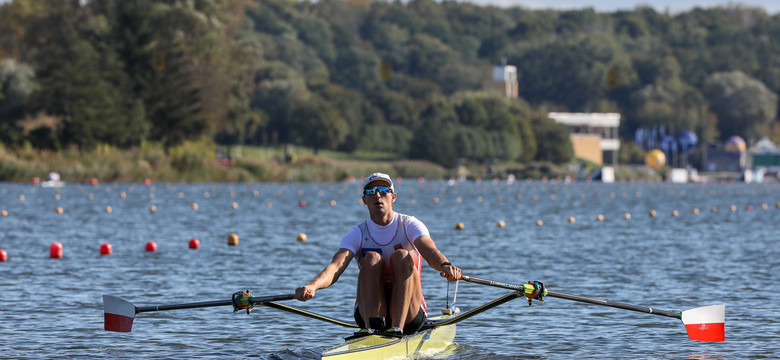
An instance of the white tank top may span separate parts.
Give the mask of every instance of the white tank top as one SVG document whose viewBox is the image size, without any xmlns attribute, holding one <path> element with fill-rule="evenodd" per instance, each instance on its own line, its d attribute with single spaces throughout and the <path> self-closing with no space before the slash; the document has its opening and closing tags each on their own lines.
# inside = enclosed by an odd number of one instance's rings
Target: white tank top
<svg viewBox="0 0 780 360">
<path fill-rule="evenodd" d="M 350 250 L 355 254 L 355 259 L 359 266 L 359 262 L 367 252 L 375 252 L 381 255 L 385 260 L 385 285 L 389 287 L 392 283 L 392 271 L 389 260 L 390 255 L 397 250 L 403 248 L 410 252 L 419 277 L 421 278 L 422 258 L 413 242 L 422 235 L 429 235 L 427 227 L 415 217 L 396 212 L 390 224 L 382 226 L 375 224 L 370 218 L 355 226 L 342 238 L 340 247 Z M 428 312 L 424 297 L 422 301 L 423 308 Z"/>
</svg>

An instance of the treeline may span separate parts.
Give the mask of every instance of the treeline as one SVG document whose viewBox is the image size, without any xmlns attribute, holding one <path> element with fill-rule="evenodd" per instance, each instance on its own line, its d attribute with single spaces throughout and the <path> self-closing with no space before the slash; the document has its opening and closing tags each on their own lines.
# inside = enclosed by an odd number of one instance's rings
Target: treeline
<svg viewBox="0 0 780 360">
<path fill-rule="evenodd" d="M 780 17 L 756 8 L 736 6 L 695 10 L 675 15 L 644 8 L 601 14 L 589 9 L 570 11 L 533 11 L 518 7 L 507 9 L 448 1 L 415 0 L 409 1 L 321 0 L 313 3 L 285 0 L 101 0 L 17 0 L 0 6 L 0 141 L 7 146 L 63 149 L 74 145 L 85 150 L 103 144 L 131 148 L 150 141 L 170 147 L 191 139 L 212 139 L 215 143 L 261 145 L 298 144 L 317 149 L 381 152 L 453 166 L 457 160 L 548 161 L 563 163 L 573 158 L 567 130 L 546 118 L 547 111 L 621 112 L 621 137 L 630 141 L 637 128 L 664 127 L 671 134 L 694 130 L 703 144 L 736 134 L 752 140 L 768 135 L 780 141 L 777 118 L 780 78 Z M 519 100 L 485 89 L 491 83 L 491 66 L 503 63 L 518 66 Z"/>
</svg>

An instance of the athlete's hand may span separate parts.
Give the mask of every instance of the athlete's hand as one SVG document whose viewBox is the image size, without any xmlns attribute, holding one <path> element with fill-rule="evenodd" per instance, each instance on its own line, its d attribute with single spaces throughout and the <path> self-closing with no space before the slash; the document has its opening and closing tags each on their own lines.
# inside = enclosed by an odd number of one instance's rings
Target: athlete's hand
<svg viewBox="0 0 780 360">
<path fill-rule="evenodd" d="M 305 286 L 300 286 L 296 289 L 295 294 L 295 298 L 301 301 L 306 301 L 312 299 L 315 295 L 316 289 L 308 285 L 303 285 Z"/>
<path fill-rule="evenodd" d="M 447 278 L 448 281 L 455 281 L 460 280 L 461 276 L 461 269 L 452 265 L 443 265 L 440 274 L 440 276 Z"/>
</svg>

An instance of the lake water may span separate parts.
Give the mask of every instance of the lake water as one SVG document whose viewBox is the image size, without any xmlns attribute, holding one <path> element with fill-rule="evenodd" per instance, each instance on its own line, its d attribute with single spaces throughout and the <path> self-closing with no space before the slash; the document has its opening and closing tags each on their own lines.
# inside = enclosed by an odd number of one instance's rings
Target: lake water
<svg viewBox="0 0 780 360">
<path fill-rule="evenodd" d="M 682 323 L 675 319 L 553 298 L 529 307 L 524 300 L 513 301 L 458 324 L 456 343 L 447 359 L 556 359 L 560 358 L 715 359 L 778 358 L 780 347 L 780 184 L 563 183 L 515 181 L 447 182 L 404 179 L 396 184 L 399 195 L 394 210 L 416 216 L 426 224 L 439 248 L 468 275 L 515 283 L 540 280 L 551 290 L 673 311 L 726 303 L 726 342 L 714 343 L 689 341 Z M 17 359 L 68 357 L 317 359 L 323 349 L 338 344 L 354 330 L 267 308 L 258 308 L 249 315 L 223 307 L 138 314 L 130 334 L 103 331 L 102 294 L 116 295 L 140 306 L 228 299 L 236 291 L 250 289 L 255 295 L 288 293 L 311 279 L 330 259 L 345 231 L 368 216 L 365 207 L 359 204 L 360 183 L 341 183 L 233 184 L 69 184 L 60 190 L 19 183 L 0 183 L 0 209 L 8 212 L 0 218 L 0 247 L 8 253 L 8 260 L 0 263 L 0 358 Z M 350 321 L 358 266 L 352 263 L 337 285 L 318 291 L 315 300 L 291 305 Z M 507 290 L 460 282 L 456 305 L 464 311 L 506 294 Z M 446 305 L 446 284 L 433 269 L 423 269 L 423 285 L 431 314 Z M 49 259 L 49 245 L 57 240 L 64 245 L 64 259 Z M 113 245 L 113 255 L 99 256 L 99 246 L 106 241 Z M 239 235 L 239 246 L 226 245 L 230 233 Z M 159 244 L 156 253 L 143 250 L 149 240 Z M 200 239 L 199 250 L 187 249 L 190 238 Z M 307 234 L 307 242 L 295 241 L 299 233 Z M 465 229 L 454 229 L 460 221 Z"/>
</svg>

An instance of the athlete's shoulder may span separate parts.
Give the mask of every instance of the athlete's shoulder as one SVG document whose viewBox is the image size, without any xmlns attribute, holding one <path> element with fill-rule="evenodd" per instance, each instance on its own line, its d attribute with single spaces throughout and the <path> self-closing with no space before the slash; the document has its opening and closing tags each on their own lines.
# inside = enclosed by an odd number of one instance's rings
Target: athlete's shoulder
<svg viewBox="0 0 780 360">
<path fill-rule="evenodd" d="M 400 213 L 396 213 L 398 214 L 398 218 L 401 222 L 408 223 L 423 223 L 419 219 L 414 216 Z"/>
</svg>

